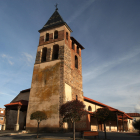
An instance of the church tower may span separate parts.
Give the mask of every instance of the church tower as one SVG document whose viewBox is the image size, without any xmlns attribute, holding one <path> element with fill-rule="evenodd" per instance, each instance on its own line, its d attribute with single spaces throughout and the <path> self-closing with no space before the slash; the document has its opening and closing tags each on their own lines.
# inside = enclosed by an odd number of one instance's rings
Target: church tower
<svg viewBox="0 0 140 140">
<path fill-rule="evenodd" d="M 82 75 L 82 65 L 81 50 L 85 48 L 74 38 L 70 36 L 72 31 L 65 21 L 62 18 L 58 12 L 57 7 L 55 11 L 47 22 L 39 32 L 40 33 L 39 44 L 37 50 L 33 73 L 30 93 L 27 113 L 26 124 L 26 130 L 32 130 L 36 129 L 37 125 L 36 120 L 30 120 L 30 116 L 33 112 L 38 111 L 43 111 L 46 113 L 48 120 L 43 120 L 40 124 L 40 128 L 44 128 L 48 130 L 58 130 L 66 127 L 61 125 L 61 117 L 59 113 L 59 109 L 62 104 L 66 102 L 71 100 L 76 99 L 83 101 Z"/>
</svg>

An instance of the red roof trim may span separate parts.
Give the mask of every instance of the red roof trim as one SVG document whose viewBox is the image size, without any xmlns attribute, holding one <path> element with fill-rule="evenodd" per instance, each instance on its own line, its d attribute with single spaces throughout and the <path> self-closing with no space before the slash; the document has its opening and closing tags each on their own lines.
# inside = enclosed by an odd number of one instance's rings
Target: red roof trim
<svg viewBox="0 0 140 140">
<path fill-rule="evenodd" d="M 4 105 L 5 107 L 10 106 L 16 105 L 23 106 L 28 106 L 28 101 L 24 100 L 21 100 L 14 102 Z"/>
<path fill-rule="evenodd" d="M 140 114 L 138 113 L 125 113 L 128 115 L 132 117 L 140 117 Z"/>
<path fill-rule="evenodd" d="M 84 100 L 87 101 L 88 101 L 101 106 L 103 107 L 107 107 L 110 111 L 119 112 L 123 114 L 124 118 L 134 119 L 128 115 L 124 112 L 109 106 L 105 104 L 99 102 L 95 100 L 88 98 L 84 96 Z M 117 115 L 120 116 L 122 115 Z"/>
</svg>

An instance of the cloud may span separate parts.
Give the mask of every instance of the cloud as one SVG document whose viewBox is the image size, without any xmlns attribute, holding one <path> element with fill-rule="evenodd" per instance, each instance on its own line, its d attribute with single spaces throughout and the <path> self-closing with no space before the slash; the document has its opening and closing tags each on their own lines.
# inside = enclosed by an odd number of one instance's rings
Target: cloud
<svg viewBox="0 0 140 140">
<path fill-rule="evenodd" d="M 75 11 L 77 12 L 73 14 L 67 21 L 68 24 L 78 17 L 78 16 L 82 14 L 82 12 L 83 12 L 96 0 L 88 0 L 90 1 L 86 1 L 86 3 L 81 7 L 77 9 L 79 10 Z"/>
<path fill-rule="evenodd" d="M 9 96 L 15 96 L 10 94 L 0 92 L 0 94 L 6 95 Z"/>
<path fill-rule="evenodd" d="M 135 109 L 136 112 L 140 113 L 140 104 L 136 104 L 134 109 Z"/>
<path fill-rule="evenodd" d="M 13 58 L 5 54 L 2 54 L 1 57 L 7 60 L 10 65 L 11 65 L 15 64 L 10 60 Z"/>
<path fill-rule="evenodd" d="M 28 62 L 32 62 L 33 60 L 33 56 L 29 54 L 24 52 L 23 55 L 25 56 L 28 61 Z"/>
<path fill-rule="evenodd" d="M 26 60 L 26 63 L 28 66 L 32 66 L 31 65 L 34 61 L 34 57 L 32 55 L 25 52 L 24 52 L 21 54 L 25 57 L 23 58 L 25 62 Z"/>
<path fill-rule="evenodd" d="M 101 65 L 94 67 L 96 66 L 91 67 L 89 70 L 85 70 L 85 73 L 83 70 L 84 83 L 89 82 L 89 81 L 94 79 L 106 72 L 110 70 L 112 68 L 122 63 L 124 63 L 129 60 L 131 60 L 131 59 L 139 54 L 140 54 L 140 49 L 137 49 L 132 52 L 128 53 L 128 54 L 121 57 L 117 59 L 110 61 L 105 62 Z M 92 61 L 91 64 L 92 66 Z"/>
</svg>

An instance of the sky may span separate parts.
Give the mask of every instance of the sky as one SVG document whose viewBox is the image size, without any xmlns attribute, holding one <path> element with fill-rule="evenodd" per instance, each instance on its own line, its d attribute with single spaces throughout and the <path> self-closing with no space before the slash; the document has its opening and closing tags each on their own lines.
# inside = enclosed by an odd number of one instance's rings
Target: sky
<svg viewBox="0 0 140 140">
<path fill-rule="evenodd" d="M 58 3 L 58 11 L 64 20 L 72 30 L 71 36 L 72 36 L 85 48 L 82 52 L 82 64 L 83 88 L 84 96 L 95 100 L 127 113 L 137 112 L 140 113 L 140 27 L 140 0 L 23 0 L 1 0 L 0 3 L 0 107 L 3 108 L 4 104 L 8 104 L 20 91 L 31 87 L 32 76 L 36 53 L 39 42 L 39 34 L 38 30 L 41 29 L 55 11 L 55 4 Z"/>
</svg>

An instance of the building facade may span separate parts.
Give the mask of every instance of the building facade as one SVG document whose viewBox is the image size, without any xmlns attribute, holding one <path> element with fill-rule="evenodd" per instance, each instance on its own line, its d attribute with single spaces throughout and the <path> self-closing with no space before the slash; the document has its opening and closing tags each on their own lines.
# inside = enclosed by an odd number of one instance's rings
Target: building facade
<svg viewBox="0 0 140 140">
<path fill-rule="evenodd" d="M 2 130 L 2 127 L 4 123 L 5 115 L 5 108 L 0 108 L 0 130 Z"/>
<path fill-rule="evenodd" d="M 132 124 L 134 122 L 138 120 L 140 120 L 140 113 L 128 113 L 126 114 L 133 118 L 134 119 L 129 121 L 129 125 L 130 131 L 134 131 L 133 132 L 138 130 L 135 130 L 135 129 Z"/>
</svg>

